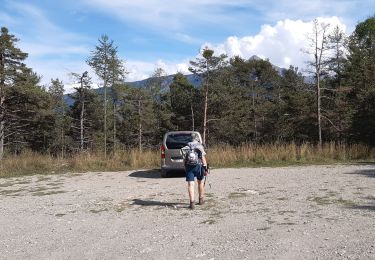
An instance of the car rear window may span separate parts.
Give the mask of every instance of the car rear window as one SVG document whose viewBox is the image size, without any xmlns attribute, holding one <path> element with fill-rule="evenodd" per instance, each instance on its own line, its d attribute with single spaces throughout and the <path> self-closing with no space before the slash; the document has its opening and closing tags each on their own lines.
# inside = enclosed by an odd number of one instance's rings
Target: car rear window
<svg viewBox="0 0 375 260">
<path fill-rule="evenodd" d="M 184 134 L 178 133 L 180 134 L 169 134 L 167 137 L 166 141 L 166 145 L 168 149 L 180 149 L 185 146 L 187 145 L 187 143 L 192 141 L 192 137 L 191 134 L 187 133 L 188 134 Z"/>
</svg>

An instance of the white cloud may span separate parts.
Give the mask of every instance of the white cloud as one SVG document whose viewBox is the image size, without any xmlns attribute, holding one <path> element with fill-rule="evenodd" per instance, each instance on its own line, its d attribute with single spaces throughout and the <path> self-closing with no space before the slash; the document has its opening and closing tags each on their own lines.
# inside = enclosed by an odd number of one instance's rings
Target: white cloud
<svg viewBox="0 0 375 260">
<path fill-rule="evenodd" d="M 202 48 L 206 46 L 215 50 L 215 54 L 226 54 L 230 56 L 238 55 L 244 58 L 249 58 L 254 55 L 264 58 L 269 58 L 272 64 L 282 67 L 287 68 L 291 65 L 297 66 L 303 70 L 309 57 L 300 50 L 308 45 L 307 34 L 312 31 L 312 21 L 307 22 L 299 20 L 293 20 L 287 19 L 282 21 L 278 21 L 275 25 L 263 25 L 258 34 L 241 37 L 233 36 L 229 37 L 222 43 L 217 44 L 211 43 L 202 44 Z M 150 77 L 157 67 L 163 68 L 168 75 L 180 72 L 184 74 L 189 74 L 189 61 L 196 58 L 192 57 L 179 61 L 167 61 L 160 59 L 153 62 L 148 62 L 137 60 L 127 60 L 126 64 L 126 68 L 129 73 L 126 80 L 131 82 L 132 81 L 142 80 Z M 56 62 L 50 60 L 50 63 L 36 65 L 49 75 L 58 75 L 63 72 L 67 75 L 70 71 L 66 68 L 73 68 L 74 72 L 78 72 L 91 69 L 83 62 L 79 62 L 61 65 L 56 65 Z M 338 24 L 344 32 L 347 27 L 336 17 L 318 18 L 318 22 L 331 23 L 331 30 Z M 72 82 L 65 75 L 66 83 Z"/>
<path fill-rule="evenodd" d="M 277 22 L 275 26 L 267 25 L 263 25 L 259 33 L 255 35 L 242 37 L 232 36 L 227 38 L 225 42 L 219 44 L 207 43 L 203 44 L 202 47 L 208 46 L 214 50 L 216 54 L 226 54 L 230 57 L 237 55 L 246 58 L 256 55 L 262 58 L 269 58 L 274 65 L 287 68 L 292 64 L 301 68 L 305 68 L 305 62 L 310 58 L 305 54 L 300 51 L 308 45 L 307 37 L 309 32 L 312 32 L 312 21 L 306 22 L 299 20 L 291 20 L 287 19 Z M 332 29 L 337 25 L 344 31 L 346 30 L 346 26 L 336 17 L 331 17 L 329 18 L 317 18 L 318 22 L 330 24 L 330 28 Z"/>
<path fill-rule="evenodd" d="M 140 80 L 146 79 L 152 75 L 156 68 L 162 68 L 166 73 L 168 75 L 174 74 L 178 72 L 185 74 L 189 73 L 188 68 L 188 59 L 180 62 L 166 61 L 162 60 L 158 60 L 154 62 L 147 62 L 132 60 L 128 60 L 126 63 L 126 67 L 129 73 L 127 76 L 126 80 L 130 82 Z"/>
<path fill-rule="evenodd" d="M 231 28 L 235 30 L 241 25 L 241 29 L 245 24 L 255 24 L 275 21 L 288 19 L 295 20 L 303 18 L 307 20 L 312 20 L 318 16 L 338 16 L 352 30 L 358 21 L 366 18 L 371 15 L 375 7 L 375 2 L 372 0 L 363 0 L 359 1 L 347 0 L 301 0 L 297 1 L 293 0 L 284 0 L 280 1 L 270 0 L 199 0 L 201 1 L 191 0 L 168 1 L 160 0 L 140 0 L 134 1 L 114 0 L 110 1 L 106 0 L 82 0 L 87 6 L 110 14 L 125 22 L 129 22 L 138 27 L 143 26 L 149 29 L 156 29 L 162 32 L 177 32 L 182 33 L 180 39 L 189 41 L 190 37 L 195 38 L 196 36 L 183 37 L 185 31 L 192 28 L 202 29 L 206 30 L 209 28 L 215 30 L 219 28 Z"/>
</svg>

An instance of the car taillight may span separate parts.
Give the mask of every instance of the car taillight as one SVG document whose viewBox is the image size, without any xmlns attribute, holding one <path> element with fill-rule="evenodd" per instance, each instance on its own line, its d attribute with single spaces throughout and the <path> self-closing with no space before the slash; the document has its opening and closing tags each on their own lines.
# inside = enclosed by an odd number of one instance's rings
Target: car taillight
<svg viewBox="0 0 375 260">
<path fill-rule="evenodd" d="M 160 150 L 161 148 L 161 158 L 164 159 L 165 157 L 165 149 L 164 145 L 161 145 Z"/>
</svg>

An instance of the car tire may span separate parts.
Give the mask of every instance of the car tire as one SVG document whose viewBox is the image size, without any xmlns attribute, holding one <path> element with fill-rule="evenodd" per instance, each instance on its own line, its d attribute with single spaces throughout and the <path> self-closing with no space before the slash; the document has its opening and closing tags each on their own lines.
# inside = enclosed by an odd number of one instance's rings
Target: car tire
<svg viewBox="0 0 375 260">
<path fill-rule="evenodd" d="M 161 170 L 161 177 L 163 178 L 167 178 L 168 177 L 168 173 L 167 170 Z"/>
</svg>

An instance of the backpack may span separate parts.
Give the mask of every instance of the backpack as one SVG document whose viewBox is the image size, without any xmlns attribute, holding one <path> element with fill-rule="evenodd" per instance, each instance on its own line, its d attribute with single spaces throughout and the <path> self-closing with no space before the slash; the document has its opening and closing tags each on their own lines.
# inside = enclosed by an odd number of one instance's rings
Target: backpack
<svg viewBox="0 0 375 260">
<path fill-rule="evenodd" d="M 198 152 L 200 151 L 194 147 L 196 146 L 194 146 L 189 143 L 187 147 L 182 149 L 182 151 L 184 155 L 184 159 L 185 165 L 189 165 L 193 166 L 199 164 L 201 160 Z"/>
</svg>

